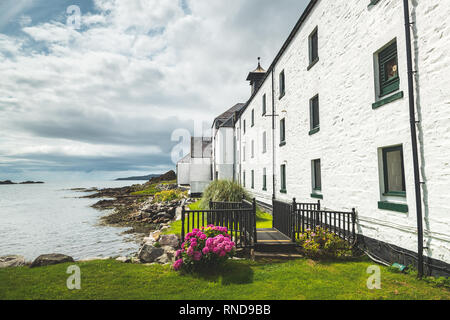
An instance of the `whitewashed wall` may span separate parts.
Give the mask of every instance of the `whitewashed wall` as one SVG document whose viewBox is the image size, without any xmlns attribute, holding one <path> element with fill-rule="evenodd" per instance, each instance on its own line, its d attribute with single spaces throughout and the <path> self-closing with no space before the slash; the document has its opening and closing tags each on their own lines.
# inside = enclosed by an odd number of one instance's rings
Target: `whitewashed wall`
<svg viewBox="0 0 450 320">
<path fill-rule="evenodd" d="M 272 116 L 272 88 L 271 77 L 269 76 L 244 112 L 241 117 L 241 125 L 243 125 L 243 120 L 246 119 L 246 134 L 241 129 L 241 134 L 242 140 L 240 144 L 241 148 L 245 145 L 246 161 L 241 161 L 242 167 L 242 172 L 246 171 L 246 186 L 250 193 L 259 201 L 270 203 L 273 191 L 273 177 L 272 160 L 273 156 L 272 147 Z M 267 179 L 267 190 L 263 191 L 263 171 L 266 167 Z M 263 116 L 262 101 L 264 93 L 266 96 L 266 116 Z M 254 189 L 251 189 L 251 170 L 255 170 L 255 180 Z M 263 133 L 266 132 L 266 153 L 263 153 Z M 251 119 L 252 109 L 255 113 L 255 124 L 253 128 L 251 125 Z M 254 141 L 254 159 L 251 155 L 252 141 Z"/>
<path fill-rule="evenodd" d="M 202 193 L 207 186 L 208 186 L 211 181 L 211 170 L 212 166 L 211 158 L 192 158 L 190 168 L 190 177 L 191 193 Z"/>
<path fill-rule="evenodd" d="M 315 7 L 275 67 L 275 113 L 281 116 L 276 118 L 275 141 L 276 157 L 275 168 L 277 198 L 289 201 L 295 196 L 299 202 L 312 202 L 311 160 L 320 158 L 322 163 L 322 178 L 323 206 L 338 210 L 357 209 L 359 220 L 359 232 L 371 238 L 397 245 L 412 251 L 417 251 L 416 214 L 408 102 L 405 32 L 402 0 L 382 0 L 372 8 L 368 8 L 369 1 L 345 0 L 329 1 L 321 0 Z M 427 183 L 424 188 L 426 244 L 430 249 L 425 253 L 429 256 L 450 263 L 449 237 L 450 231 L 450 105 L 450 22 L 450 1 L 411 1 L 413 14 L 417 18 L 416 67 L 419 84 L 417 101 L 422 118 L 420 134 L 423 178 Z M 268 92 L 268 114 L 271 109 L 271 77 L 269 76 L 242 116 L 247 121 L 247 133 L 242 135 L 241 147 L 246 146 L 246 161 L 241 163 L 247 174 L 247 188 L 260 200 L 269 200 L 272 192 L 271 118 L 260 119 L 261 95 Z M 407 195 L 405 202 L 409 207 L 409 214 L 378 209 L 378 202 L 383 199 L 380 191 L 379 148 L 403 144 Z M 373 110 L 371 105 L 376 101 L 374 54 L 393 39 L 397 40 L 400 80 L 400 90 L 406 94 L 404 98 Z M 309 137 L 310 124 L 309 100 L 317 94 L 320 100 L 320 132 Z M 309 72 L 308 37 L 317 25 L 319 36 L 319 61 Z M 280 194 L 279 168 L 284 162 L 287 167 L 287 194 Z M 286 117 L 286 146 L 279 148 L 279 119 Z M 286 95 L 279 101 L 278 75 L 284 68 L 286 76 Z M 262 130 L 268 131 L 268 154 L 261 155 Z M 267 192 L 262 192 L 262 169 L 266 165 L 268 170 Z M 255 190 L 250 189 L 250 171 L 255 169 Z M 255 109 L 255 127 L 251 128 L 251 109 Z M 251 158 L 251 140 L 255 140 L 255 159 Z"/>
<path fill-rule="evenodd" d="M 180 185 L 189 185 L 190 183 L 190 163 L 179 162 L 177 165 L 177 183 Z"/>
<path fill-rule="evenodd" d="M 414 38 L 416 42 L 414 46 L 415 55 L 414 64 L 414 69 L 418 71 L 416 78 L 420 85 L 416 90 L 416 101 L 421 121 L 418 127 L 421 144 L 422 163 L 421 174 L 426 184 L 422 190 L 425 201 L 424 215 L 425 217 L 424 224 L 426 244 L 430 249 L 426 250 L 427 254 L 437 259 L 449 262 L 450 256 L 450 120 L 450 1 L 420 1 L 414 0 L 412 4 L 412 19 L 418 23 L 413 29 Z"/>
<path fill-rule="evenodd" d="M 218 180 L 233 180 L 233 172 L 235 159 L 234 158 L 234 128 L 223 127 L 215 130 L 214 143 L 215 148 L 214 157 L 214 164 L 215 170 L 218 174 Z"/>
</svg>

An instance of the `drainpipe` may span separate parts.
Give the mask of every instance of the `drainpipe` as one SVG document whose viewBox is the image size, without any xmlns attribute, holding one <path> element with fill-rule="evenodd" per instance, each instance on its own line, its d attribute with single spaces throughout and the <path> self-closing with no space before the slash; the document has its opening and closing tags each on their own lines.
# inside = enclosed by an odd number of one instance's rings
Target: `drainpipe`
<svg viewBox="0 0 450 320">
<path fill-rule="evenodd" d="M 415 191 L 417 218 L 418 240 L 418 277 L 422 278 L 424 273 L 423 268 L 423 222 L 422 205 L 421 186 L 419 166 L 418 147 L 416 127 L 415 106 L 413 71 L 411 43 L 411 32 L 410 28 L 411 26 L 410 19 L 409 4 L 408 0 L 404 0 L 404 9 L 405 27 L 406 41 L 407 61 L 408 81 L 409 101 L 410 121 L 412 145 L 413 157 Z"/>
<path fill-rule="evenodd" d="M 273 177 L 273 193 L 272 198 L 276 200 L 276 193 L 275 168 L 275 118 L 275 103 L 274 74 L 274 68 L 272 68 L 272 76 L 271 74 L 272 80 L 272 153 L 273 157 L 272 161 L 273 161 L 272 165 Z"/>
</svg>

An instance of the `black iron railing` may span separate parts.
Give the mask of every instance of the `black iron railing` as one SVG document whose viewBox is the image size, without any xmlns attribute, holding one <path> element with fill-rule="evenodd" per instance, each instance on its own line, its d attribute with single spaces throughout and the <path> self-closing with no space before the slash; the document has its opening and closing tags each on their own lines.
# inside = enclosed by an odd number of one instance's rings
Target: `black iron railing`
<svg viewBox="0 0 450 320">
<path fill-rule="evenodd" d="M 328 210 L 321 210 L 321 204 L 319 200 L 317 203 L 297 203 L 295 198 L 292 203 L 288 203 L 276 200 L 273 200 L 273 224 L 275 228 L 290 238 L 294 241 L 308 230 L 315 230 L 318 228 L 322 228 L 334 233 L 340 237 L 352 243 L 356 242 L 357 238 L 356 231 L 356 212 L 354 208 L 351 212 L 330 211 Z"/>
<path fill-rule="evenodd" d="M 200 229 L 201 227 L 211 225 L 225 227 L 238 248 L 253 247 L 257 241 L 256 222 L 256 199 L 251 202 L 244 200 L 241 202 L 210 202 L 210 210 L 187 210 L 183 206 L 181 218 L 182 223 L 181 234 L 183 240 L 186 234 L 190 232 L 195 228 Z"/>
</svg>

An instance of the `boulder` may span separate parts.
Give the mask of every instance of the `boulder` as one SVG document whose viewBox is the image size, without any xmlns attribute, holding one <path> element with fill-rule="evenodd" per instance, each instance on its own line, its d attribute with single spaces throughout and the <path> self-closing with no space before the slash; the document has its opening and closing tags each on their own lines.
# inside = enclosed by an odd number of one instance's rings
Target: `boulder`
<svg viewBox="0 0 450 320">
<path fill-rule="evenodd" d="M 9 255 L 11 256 L 6 256 L 0 257 L 0 268 L 17 267 L 23 266 L 26 264 L 25 259 L 23 256 L 15 255 Z"/>
<path fill-rule="evenodd" d="M 175 257 L 176 253 L 176 250 L 174 248 L 167 246 L 163 247 L 163 248 L 165 252 L 166 257 L 167 256 L 170 261 L 173 261 Z"/>
<path fill-rule="evenodd" d="M 38 257 L 34 260 L 30 267 L 32 268 L 34 267 L 38 267 L 52 265 L 64 263 L 69 262 L 74 262 L 73 258 L 69 256 L 61 254 L 46 254 Z"/>
<path fill-rule="evenodd" d="M 159 240 L 160 245 L 163 246 L 168 246 L 173 248 L 177 248 L 179 245 L 179 241 L 178 236 L 173 234 L 168 234 L 170 235 L 162 235 Z"/>
<path fill-rule="evenodd" d="M 140 250 L 138 254 L 138 256 L 139 260 L 143 263 L 150 263 L 155 262 L 157 258 L 158 258 L 164 254 L 164 249 L 160 248 L 157 248 L 152 245 L 146 244 L 144 244 Z"/>
<path fill-rule="evenodd" d="M 171 261 L 170 260 L 167 254 L 163 254 L 163 255 L 156 259 L 156 262 L 160 264 L 167 264 Z"/>
</svg>

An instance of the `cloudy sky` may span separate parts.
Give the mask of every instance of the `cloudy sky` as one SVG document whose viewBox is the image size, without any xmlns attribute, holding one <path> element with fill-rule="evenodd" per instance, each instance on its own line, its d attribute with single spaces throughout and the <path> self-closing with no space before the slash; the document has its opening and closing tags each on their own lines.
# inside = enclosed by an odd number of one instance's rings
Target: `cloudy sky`
<svg viewBox="0 0 450 320">
<path fill-rule="evenodd" d="M 268 67 L 306 6 L 308 0 L 21 0 L 0 0 L 0 180 L 110 179 L 123 176 L 164 172 L 175 168 L 171 155 L 173 148 L 180 143 L 172 138 L 186 130 L 193 132 L 194 124 L 203 121 L 204 128 L 210 126 L 213 118 L 237 102 L 246 102 L 251 91 L 245 80 L 248 72 L 256 67 L 256 58 L 261 55 L 263 67 Z M 77 11 L 67 9 L 74 5 L 80 9 L 81 19 L 76 19 Z"/>
</svg>

